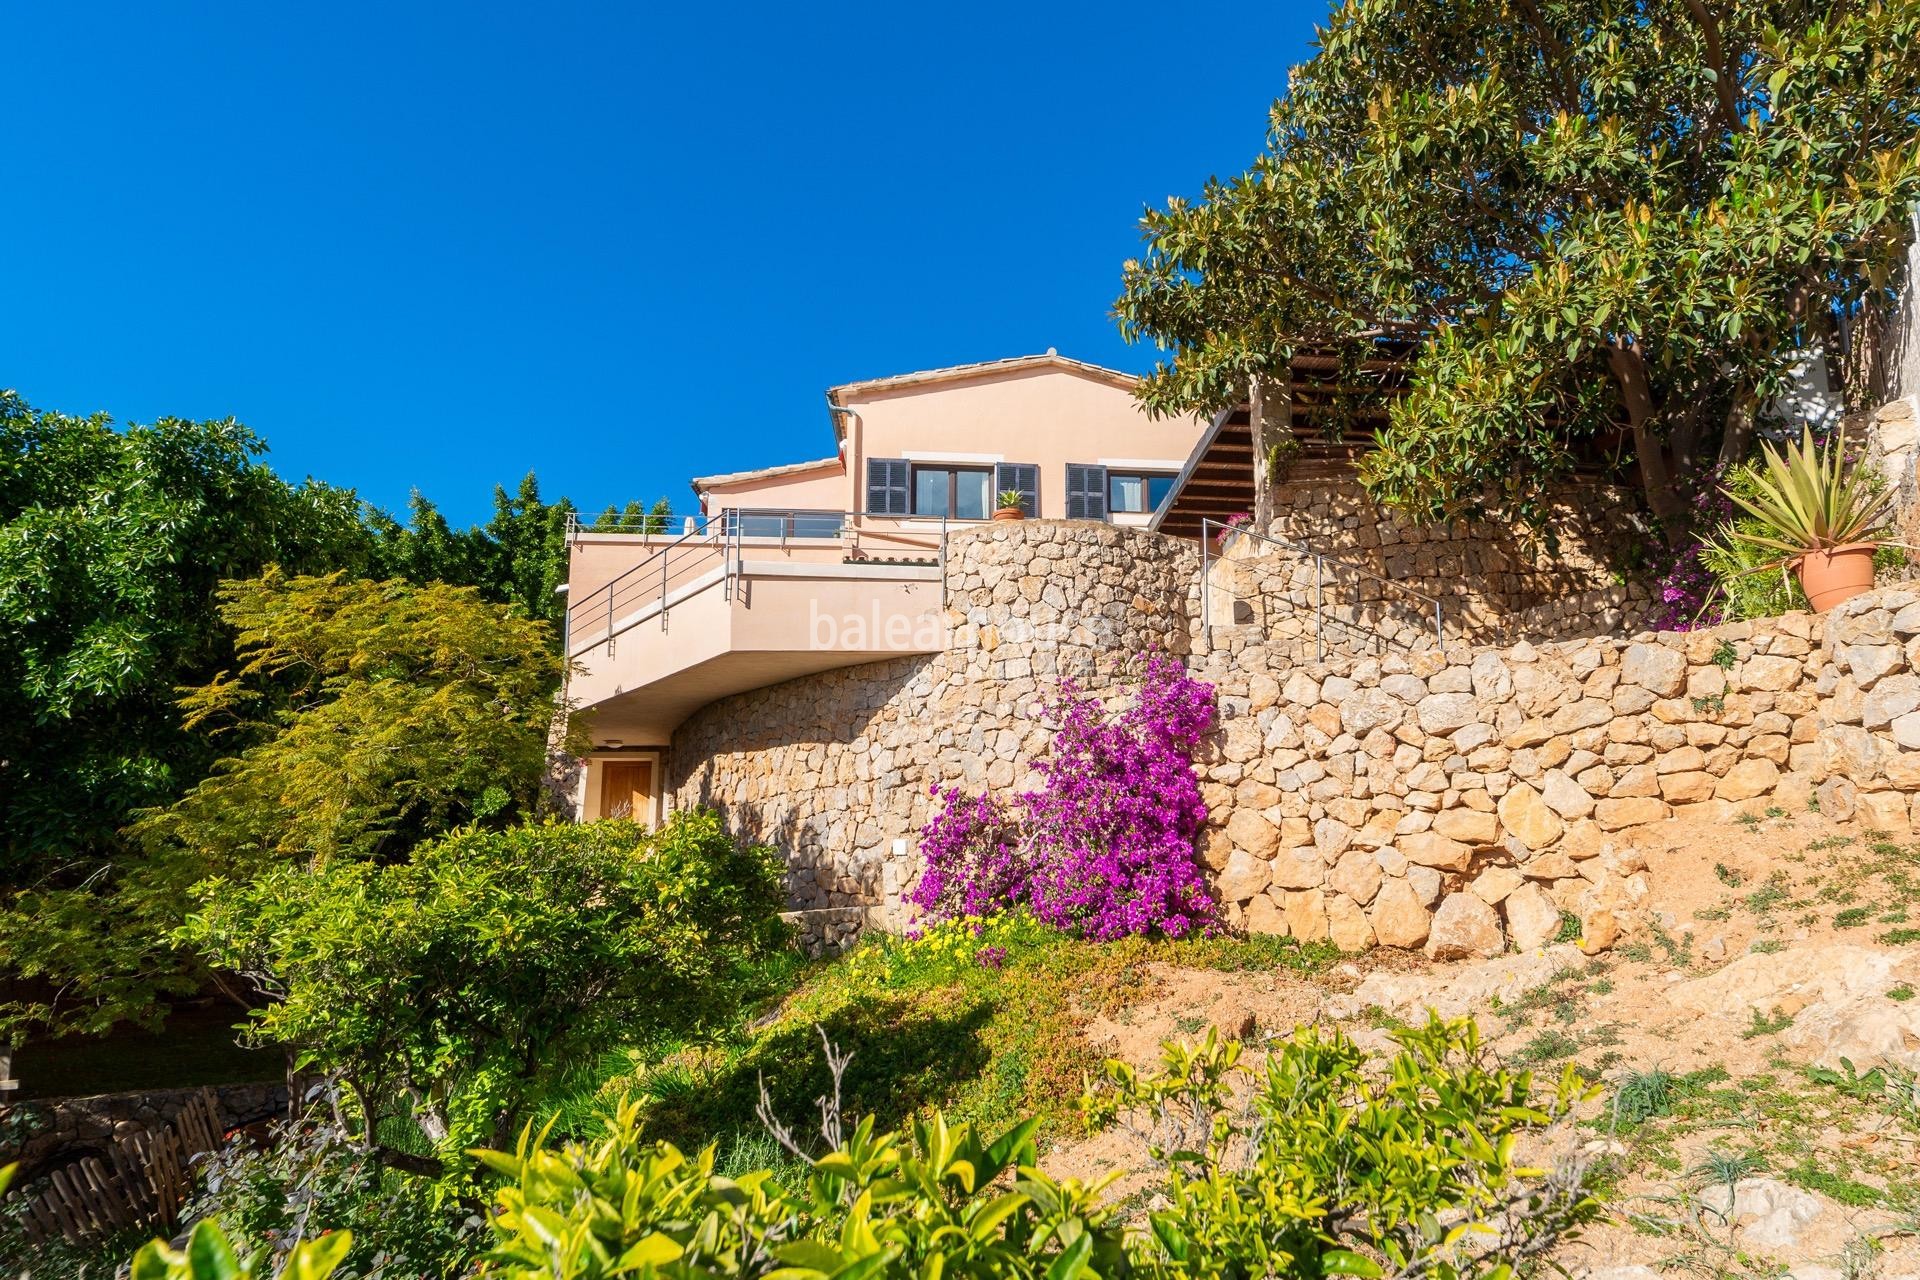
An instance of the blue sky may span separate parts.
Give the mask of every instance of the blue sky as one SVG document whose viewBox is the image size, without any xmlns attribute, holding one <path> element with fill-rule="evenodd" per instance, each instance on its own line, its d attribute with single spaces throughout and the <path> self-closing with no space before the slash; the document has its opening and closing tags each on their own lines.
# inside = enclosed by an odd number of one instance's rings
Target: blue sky
<svg viewBox="0 0 1920 1280">
<path fill-rule="evenodd" d="M 688 476 L 825 455 L 832 446 L 821 393 L 840 381 L 1057 347 L 1067 355 L 1139 370 L 1153 353 L 1121 343 L 1107 314 L 1141 209 L 1251 161 L 1288 66 L 1302 59 L 1325 4 L 1230 3 L 1199 6 L 855 5 L 11 5 L 0 19 L 0 134 L 7 198 L 0 202 L 0 380 L 40 407 L 138 419 L 237 416 L 267 437 L 282 475 L 322 477 L 395 509 L 418 487 L 459 521 L 483 518 L 494 486 L 535 469 L 549 498 L 565 492 L 591 510 L 628 497 L 689 505 Z"/>
</svg>

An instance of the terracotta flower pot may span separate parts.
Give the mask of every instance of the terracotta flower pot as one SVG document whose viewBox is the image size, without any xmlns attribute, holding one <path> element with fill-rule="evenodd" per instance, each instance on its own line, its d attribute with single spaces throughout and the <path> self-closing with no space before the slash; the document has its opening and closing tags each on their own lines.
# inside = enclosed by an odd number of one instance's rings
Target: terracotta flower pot
<svg viewBox="0 0 1920 1280">
<path fill-rule="evenodd" d="M 1025 519 L 1024 510 L 1018 507 L 999 508 L 994 511 L 992 519 L 998 521 L 1017 521 Z"/>
<path fill-rule="evenodd" d="M 1857 543 L 1808 552 L 1797 561 L 1796 570 L 1803 589 L 1814 612 L 1825 612 L 1872 588 L 1874 584 L 1874 556 L 1878 545 L 1873 543 Z"/>
</svg>

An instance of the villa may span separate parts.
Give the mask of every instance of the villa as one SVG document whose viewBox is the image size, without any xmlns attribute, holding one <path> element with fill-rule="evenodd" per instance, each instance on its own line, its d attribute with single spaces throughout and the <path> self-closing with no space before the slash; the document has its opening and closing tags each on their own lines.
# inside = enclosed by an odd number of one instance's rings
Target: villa
<svg viewBox="0 0 1920 1280">
<path fill-rule="evenodd" d="M 1363 947 L 1419 945 L 1486 866 L 1526 863 L 1539 888 L 1519 896 L 1503 927 L 1527 941 L 1590 905 L 1576 863 L 1602 849 L 1613 832 L 1685 811 L 1722 813 L 1823 784 L 1822 806 L 1853 803 L 1832 762 L 1857 759 L 1858 802 L 1904 820 L 1906 795 L 1868 767 L 1886 749 L 1870 727 L 1828 726 L 1812 715 L 1835 643 L 1802 614 L 1767 630 L 1651 634 L 1652 592 L 1632 571 L 1636 509 L 1597 466 L 1576 474 L 1556 501 L 1557 551 L 1548 553 L 1511 527 L 1456 521 L 1419 525 L 1372 502 L 1354 470 L 1383 422 L 1384 404 L 1338 404 L 1340 371 L 1295 357 L 1285 459 L 1268 462 L 1266 526 L 1231 520 L 1254 506 L 1254 451 L 1245 404 L 1202 419 L 1153 419 L 1140 408 L 1132 376 L 1048 353 L 848 383 L 826 393 L 832 456 L 694 480 L 700 512 L 669 532 L 580 527 L 573 533 L 565 646 L 573 664 L 566 693 L 591 742 L 568 773 L 576 815 L 660 821 L 675 809 L 712 806 L 739 836 L 777 847 L 785 862 L 791 913 L 808 947 L 832 950 L 862 930 L 906 924 L 919 835 L 949 792 L 1005 794 L 1030 786 L 1052 740 L 1042 707 L 1068 679 L 1098 698 L 1130 696 L 1129 665 L 1149 650 L 1173 655 L 1215 688 L 1221 720 L 1199 767 L 1209 816 L 1200 851 L 1229 925 Z M 1880 446 L 1894 464 L 1910 399 L 1881 410 Z M 1832 624 L 1865 635 L 1912 594 L 1875 598 L 1873 618 Z M 1574 863 L 1534 856 L 1565 844 Z"/>
</svg>

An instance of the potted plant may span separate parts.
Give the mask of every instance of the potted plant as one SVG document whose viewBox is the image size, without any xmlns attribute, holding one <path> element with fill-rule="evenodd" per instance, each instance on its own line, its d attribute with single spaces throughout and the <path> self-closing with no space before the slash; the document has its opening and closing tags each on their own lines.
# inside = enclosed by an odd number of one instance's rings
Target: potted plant
<svg viewBox="0 0 1920 1280">
<path fill-rule="evenodd" d="M 1001 521 L 1018 521 L 1026 518 L 1023 495 L 1019 490 L 1005 490 L 998 493 L 996 509 L 993 514 L 993 519 Z"/>
<path fill-rule="evenodd" d="M 1749 496 L 1725 489 L 1721 491 L 1755 523 L 1725 528 L 1726 537 L 1776 555 L 1746 572 L 1793 568 L 1813 610 L 1823 613 L 1874 586 L 1874 555 L 1878 549 L 1891 495 L 1884 493 L 1870 470 L 1848 465 L 1837 440 L 1822 448 L 1808 427 L 1798 445 L 1763 446 L 1763 470 Z"/>
<path fill-rule="evenodd" d="M 1216 545 L 1223 556 L 1230 554 L 1244 539 L 1243 535 L 1253 522 L 1250 513 L 1243 512 L 1231 516 L 1221 524 L 1220 530 L 1216 536 Z"/>
</svg>

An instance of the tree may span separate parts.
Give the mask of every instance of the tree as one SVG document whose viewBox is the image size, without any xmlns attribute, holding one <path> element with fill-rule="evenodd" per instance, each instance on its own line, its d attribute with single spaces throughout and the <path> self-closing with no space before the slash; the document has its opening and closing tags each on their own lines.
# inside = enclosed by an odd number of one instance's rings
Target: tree
<svg viewBox="0 0 1920 1280">
<path fill-rule="evenodd" d="M 656 500 L 644 516 L 643 531 L 651 535 L 662 535 L 668 533 L 672 513 L 670 500 L 664 496 Z"/>
<path fill-rule="evenodd" d="M 547 626 L 481 600 L 472 588 L 295 576 L 272 570 L 258 578 L 220 585 L 218 623 L 236 632 L 239 674 L 221 671 L 183 696 L 183 733 L 227 744 L 231 753 L 176 802 L 149 811 L 130 828 L 138 843 L 79 881 L 45 878 L 14 893 L 0 913 L 0 971 L 15 980 L 0 1005 L 0 1042 L 33 1033 L 100 1032 L 125 1019 L 156 1025 L 169 998 L 194 992 L 220 977 L 169 943 L 195 883 L 212 876 L 240 881 L 277 868 L 320 866 L 339 859 L 402 858 L 417 843 L 456 825 L 478 821 L 500 826 L 535 809 L 559 669 Z"/>
<path fill-rule="evenodd" d="M 432 502 L 416 491 L 411 501 L 406 526 L 379 512 L 370 517 L 381 547 L 380 562 L 388 573 L 417 583 L 440 582 L 476 587 L 486 601 L 515 606 L 523 616 L 558 624 L 566 600 L 555 589 L 566 581 L 569 571 L 568 528 L 576 507 L 564 497 L 553 503 L 542 501 L 536 476 L 529 471 L 513 494 L 496 485 L 493 517 L 484 525 L 456 531 Z"/>
<path fill-rule="evenodd" d="M 637 501 L 629 501 L 624 508 L 610 503 L 594 523 L 596 528 L 621 532 L 634 532 L 651 535 L 668 533 L 672 514 L 671 501 L 663 496 L 647 507 Z"/>
<path fill-rule="evenodd" d="M 226 630 L 212 607 L 220 579 L 254 575 L 272 561 L 294 570 L 365 566 L 375 551 L 354 494 L 315 483 L 289 487 L 257 460 L 265 446 L 235 421 L 190 422 L 171 418 L 118 430 L 104 414 L 86 418 L 36 411 L 11 392 L 0 392 L 0 886 L 79 882 L 95 874 L 120 848 L 117 832 L 135 809 L 169 801 L 204 772 L 216 755 L 210 743 L 186 727 L 173 701 L 175 687 L 207 680 L 229 657 Z"/>
<path fill-rule="evenodd" d="M 210 880 L 195 891 L 199 905 L 180 935 L 212 965 L 246 973 L 270 1002 L 253 1014 L 250 1039 L 287 1046 L 343 1083 L 358 1101 L 365 1139 L 376 1144 L 382 1121 L 404 1116 L 445 1154 L 479 1142 L 504 1142 L 527 1112 L 567 1071 L 615 1045 L 702 1026 L 731 1013 L 740 972 L 783 942 L 781 870 L 770 849 L 736 847 L 711 812 L 682 813 L 655 835 L 627 821 L 462 831 L 419 847 L 408 861 L 387 866 L 339 861 L 312 875 L 288 867 L 244 884 Z M 436 1173 L 433 1164 L 392 1154 L 395 1166 Z"/>
<path fill-rule="evenodd" d="M 1686 494 L 1703 470 L 1744 457 L 1758 419 L 1804 361 L 1837 344 L 1841 320 L 1889 305 L 1920 181 L 1920 9 L 1911 4 L 1666 0 L 1623 6 L 1591 0 L 1346 0 L 1319 33 L 1319 48 L 1273 108 L 1268 148 L 1246 174 L 1145 215 L 1146 257 L 1127 264 L 1116 315 L 1129 338 L 1150 338 L 1173 353 L 1142 388 L 1155 412 L 1219 409 L 1284 376 L 1296 351 L 1335 352 L 1349 369 L 1382 347 L 1411 351 L 1412 380 L 1361 477 L 1376 496 L 1426 517 L 1502 512 L 1540 526 L 1547 492 L 1581 454 L 1621 444 L 1632 454 L 1648 505 L 1671 541 L 1686 535 Z"/>
<path fill-rule="evenodd" d="M 503 822 L 534 811 L 560 672 L 547 625 L 481 599 L 474 588 L 347 579 L 342 575 L 290 578 L 272 569 L 260 578 L 221 585 L 219 614 L 235 631 L 240 670 L 183 693 L 189 728 L 211 727 L 241 747 L 175 804 L 141 819 L 132 830 L 154 847 L 189 849 L 201 865 L 225 873 L 237 864 L 402 856 L 420 839 L 471 821 Z"/>
<path fill-rule="evenodd" d="M 490 582 L 481 584 L 489 598 L 518 607 L 526 616 L 558 624 L 566 600 L 555 589 L 566 582 L 570 566 L 567 539 L 569 520 L 576 510 L 567 498 L 549 505 L 541 500 L 536 478 L 531 471 L 523 479 L 516 494 L 510 498 L 502 487 L 495 490 L 495 515 L 484 530 L 496 553 Z"/>
</svg>

